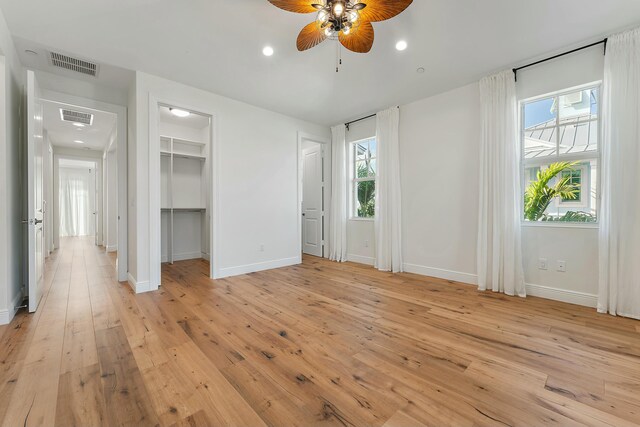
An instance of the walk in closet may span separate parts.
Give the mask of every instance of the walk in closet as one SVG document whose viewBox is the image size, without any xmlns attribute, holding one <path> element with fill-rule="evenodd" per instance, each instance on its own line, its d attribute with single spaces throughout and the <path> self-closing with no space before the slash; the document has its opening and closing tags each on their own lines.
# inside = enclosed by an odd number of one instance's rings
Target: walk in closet
<svg viewBox="0 0 640 427">
<path fill-rule="evenodd" d="M 209 227 L 210 223 L 209 178 L 211 161 L 210 157 L 211 122 L 210 117 L 183 110 L 162 106 L 159 117 L 161 169 L 161 255 L 162 263 L 201 258 L 210 259 Z"/>
</svg>

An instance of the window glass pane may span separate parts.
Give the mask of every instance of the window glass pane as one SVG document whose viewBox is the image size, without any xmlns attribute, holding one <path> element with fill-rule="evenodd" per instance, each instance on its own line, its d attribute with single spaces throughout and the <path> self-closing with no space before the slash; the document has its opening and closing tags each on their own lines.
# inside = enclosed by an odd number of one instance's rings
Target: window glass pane
<svg viewBox="0 0 640 427">
<path fill-rule="evenodd" d="M 552 162 L 537 168 L 525 168 L 524 218 L 529 221 L 584 222 L 596 222 L 597 194 L 597 159 L 578 162 Z"/>
<path fill-rule="evenodd" d="M 555 125 L 555 119 L 554 98 L 550 97 L 525 104 L 524 109 L 524 122 L 525 130 L 534 127 L 542 127 Z"/>
<path fill-rule="evenodd" d="M 363 141 L 354 144 L 354 153 L 355 159 L 356 161 L 363 160 L 367 159 L 369 156 L 368 141 Z"/>
<path fill-rule="evenodd" d="M 524 151 L 525 159 L 529 159 L 542 158 L 557 155 L 556 151 L 557 137 L 556 133 L 555 98 L 546 98 L 538 101 L 525 104 L 523 110 L 524 118 Z"/>
<path fill-rule="evenodd" d="M 372 157 L 377 157 L 377 143 L 375 139 L 371 139 L 369 143 L 369 149 Z"/>
<path fill-rule="evenodd" d="M 564 95 L 558 97 L 558 102 L 557 106 L 558 110 L 560 125 L 579 122 L 583 122 L 589 120 L 596 119 L 598 112 L 598 89 L 587 89 L 578 91 Z"/>
<path fill-rule="evenodd" d="M 356 182 L 354 187 L 355 201 L 355 216 L 363 218 L 373 218 L 375 214 L 375 180 L 370 181 Z"/>
<path fill-rule="evenodd" d="M 574 154 L 595 151 L 598 149 L 598 120 L 581 119 L 571 124 L 559 126 L 560 154 Z"/>
<path fill-rule="evenodd" d="M 562 202 L 581 202 L 581 192 L 582 184 L 581 186 L 582 169 L 574 169 L 576 170 L 562 172 L 562 177 L 566 179 L 568 185 L 574 187 L 575 190 L 569 195 L 561 196 Z"/>
<path fill-rule="evenodd" d="M 369 167 L 369 172 L 370 176 L 375 176 L 377 172 L 377 161 L 376 159 L 372 159 L 370 162 Z"/>
</svg>

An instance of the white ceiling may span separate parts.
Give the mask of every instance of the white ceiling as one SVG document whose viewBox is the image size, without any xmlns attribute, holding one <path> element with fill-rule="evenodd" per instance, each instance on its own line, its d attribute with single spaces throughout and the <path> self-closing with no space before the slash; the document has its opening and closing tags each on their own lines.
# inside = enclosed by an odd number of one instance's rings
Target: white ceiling
<svg viewBox="0 0 640 427">
<path fill-rule="evenodd" d="M 272 6 L 267 0 L 32 0 L 26 1 L 0 0 L 0 5 L 13 34 L 27 40 L 124 68 L 144 71 L 287 114 L 327 125 L 357 117 L 394 104 L 403 104 L 471 82 L 489 73 L 590 41 L 640 22 L 640 0 L 417 0 L 401 15 L 391 20 L 374 24 L 377 39 L 371 52 L 363 55 L 343 51 L 343 65 L 339 74 L 335 72 L 336 44 L 328 41 L 302 54 L 295 49 L 297 33 L 314 16 L 289 13 Z M 397 52 L 393 47 L 400 38 L 410 43 L 407 51 Z M 269 58 L 262 56 L 261 49 L 268 44 L 275 48 L 275 55 Z M 425 74 L 415 73 L 418 67 L 425 67 Z"/>
<path fill-rule="evenodd" d="M 80 149 L 87 149 L 103 151 L 107 146 L 111 134 L 114 130 L 116 126 L 117 116 L 111 113 L 68 105 L 50 101 L 43 101 L 43 123 L 53 146 L 68 147 Z M 93 124 L 91 126 L 79 127 L 74 126 L 72 123 L 63 121 L 60 115 L 60 108 L 72 109 L 71 110 L 94 114 Z M 85 142 L 82 144 L 75 142 L 77 140 Z"/>
</svg>

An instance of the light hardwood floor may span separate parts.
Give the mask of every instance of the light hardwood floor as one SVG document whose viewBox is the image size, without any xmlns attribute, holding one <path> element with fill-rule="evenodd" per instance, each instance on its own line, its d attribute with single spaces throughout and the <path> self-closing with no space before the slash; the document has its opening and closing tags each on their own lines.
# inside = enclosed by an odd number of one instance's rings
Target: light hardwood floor
<svg viewBox="0 0 640 427">
<path fill-rule="evenodd" d="M 522 299 L 475 291 L 475 287 L 408 274 L 392 275 L 355 264 L 338 264 L 308 256 L 302 265 L 215 281 L 207 279 L 208 265 L 203 261 L 186 261 L 163 267 L 164 286 L 158 292 L 135 296 L 127 285 L 114 281 L 113 259 L 86 239 L 63 239 L 63 246 L 47 263 L 46 292 L 36 315 L 19 313 L 11 325 L 0 330 L 0 418 L 4 426 L 116 426 L 123 425 L 202 426 L 225 425 L 248 426 L 330 425 L 345 426 L 478 426 L 593 425 L 628 426 L 640 424 L 640 322 L 597 314 L 591 309 L 534 298 Z"/>
</svg>

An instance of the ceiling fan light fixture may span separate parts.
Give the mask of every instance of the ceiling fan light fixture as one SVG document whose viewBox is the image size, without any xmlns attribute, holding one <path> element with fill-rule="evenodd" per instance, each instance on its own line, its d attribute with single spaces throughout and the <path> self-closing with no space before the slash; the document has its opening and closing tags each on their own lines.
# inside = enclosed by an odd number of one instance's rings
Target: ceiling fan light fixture
<svg viewBox="0 0 640 427">
<path fill-rule="evenodd" d="M 333 13 L 338 17 L 342 16 L 343 12 L 344 14 L 345 7 L 344 3 L 341 1 L 336 1 L 333 5 Z"/>
<path fill-rule="evenodd" d="M 317 18 L 318 22 L 323 23 L 325 23 L 329 21 L 330 15 L 328 11 L 324 9 L 319 12 L 318 13 Z"/>
</svg>

